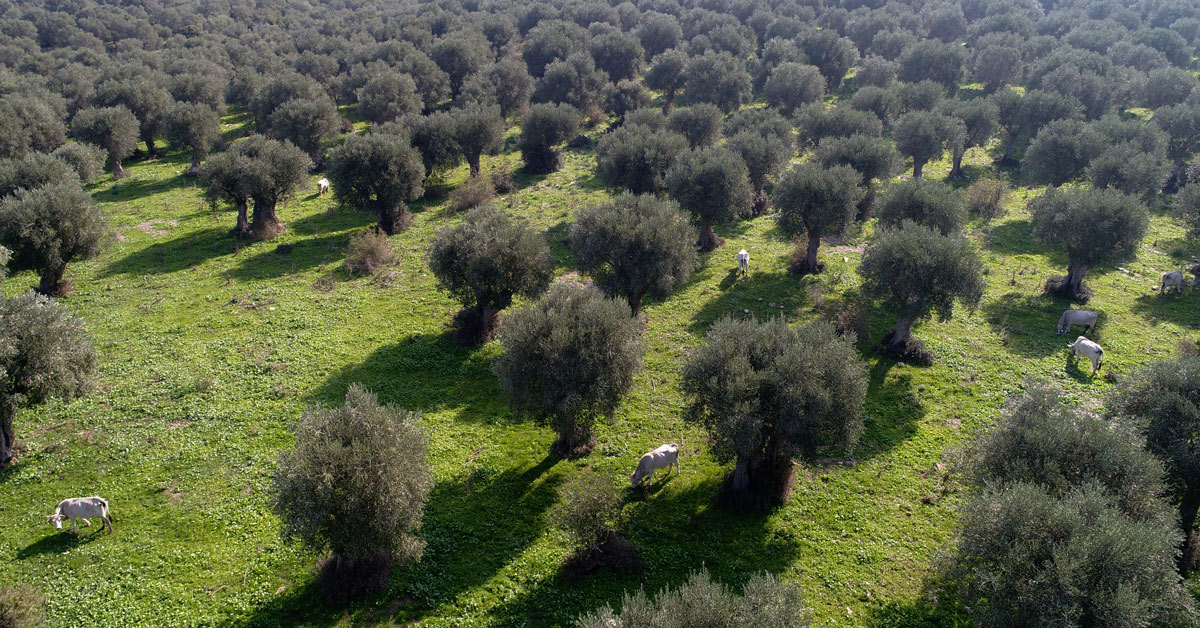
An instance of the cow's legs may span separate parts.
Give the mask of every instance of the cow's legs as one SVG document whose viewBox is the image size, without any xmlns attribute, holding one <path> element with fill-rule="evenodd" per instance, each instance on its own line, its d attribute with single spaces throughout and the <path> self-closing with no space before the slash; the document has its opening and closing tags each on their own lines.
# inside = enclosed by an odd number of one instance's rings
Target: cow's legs
<svg viewBox="0 0 1200 628">
<path fill-rule="evenodd" d="M 110 534 L 114 531 L 110 519 L 106 516 L 102 516 L 102 522 L 105 527 L 107 527 L 108 531 Z"/>
<path fill-rule="evenodd" d="M 85 518 L 81 518 L 81 519 L 85 524 L 87 527 L 91 527 L 92 524 L 91 523 L 89 519 Z"/>
<path fill-rule="evenodd" d="M 71 519 L 72 523 L 72 530 L 71 528 L 72 533 L 78 534 L 77 527 L 76 519 L 72 517 Z"/>
</svg>

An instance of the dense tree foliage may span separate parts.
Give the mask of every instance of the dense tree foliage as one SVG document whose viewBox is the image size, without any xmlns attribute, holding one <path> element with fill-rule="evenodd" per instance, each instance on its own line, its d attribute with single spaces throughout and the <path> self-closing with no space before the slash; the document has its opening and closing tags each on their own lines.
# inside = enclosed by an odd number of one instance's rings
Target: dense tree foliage
<svg viewBox="0 0 1200 628">
<path fill-rule="evenodd" d="M 514 296 L 536 297 L 547 289 L 553 276 L 553 261 L 549 248 L 543 238 L 527 224 L 512 220 L 494 206 L 483 206 L 469 212 L 460 224 L 444 228 L 438 232 L 428 252 L 429 265 L 441 288 L 448 292 L 465 307 L 455 320 L 456 333 L 462 343 L 478 345 L 490 340 L 497 323 L 497 314 L 510 305 Z"/>
<path fill-rule="evenodd" d="M 884 193 L 877 207 L 878 223 L 880 227 L 898 227 L 906 220 L 935 229 L 943 234 L 949 234 L 960 230 L 966 221 L 966 203 L 962 193 L 949 185 L 940 181 L 924 179 L 911 179 L 890 185 Z"/>
<path fill-rule="evenodd" d="M 1179 566 L 1185 574 L 1200 565 L 1200 540 L 1195 529 L 1200 502 L 1200 458 L 1197 454 L 1196 444 L 1200 438 L 1200 357 L 1191 356 L 1157 362 L 1122 382 L 1112 401 L 1110 411 L 1115 415 L 1131 419 L 1142 432 L 1150 452 L 1164 462 L 1170 495 L 1178 507 L 1180 524 L 1184 540 Z"/>
<path fill-rule="evenodd" d="M 164 115 L 163 124 L 167 140 L 173 147 L 180 148 L 187 147 L 191 152 L 191 164 L 189 173 L 194 174 L 199 172 L 200 163 L 215 146 L 221 141 L 220 122 L 216 112 L 206 104 L 179 102 L 168 109 Z"/>
<path fill-rule="evenodd" d="M 784 583 L 767 573 L 755 574 L 745 584 L 742 595 L 737 594 L 722 584 L 712 581 L 705 571 L 692 574 L 679 588 L 664 590 L 650 598 L 643 590 L 637 590 L 633 595 L 625 594 L 618 613 L 608 606 L 579 619 L 580 628 L 637 628 L 647 626 L 678 628 L 705 626 L 713 628 L 733 628 L 745 626 L 775 626 L 781 628 L 808 628 L 811 624 L 808 610 L 799 587 Z"/>
<path fill-rule="evenodd" d="M 506 317 L 501 326 L 499 340 L 505 352 L 492 364 L 502 389 L 515 412 L 549 420 L 558 435 L 555 447 L 560 454 L 569 456 L 585 453 L 595 446 L 591 430 L 596 419 L 611 416 L 632 384 L 633 376 L 641 365 L 642 345 L 639 336 L 639 324 L 624 301 L 609 299 L 594 288 L 561 283 L 555 285 L 538 301 Z"/>
<path fill-rule="evenodd" d="M 625 296 L 633 313 L 638 314 L 644 296 L 663 298 L 687 281 L 698 262 L 694 247 L 696 232 L 675 202 L 646 194 L 638 195 L 623 193 L 611 201 L 590 206 L 578 212 L 570 231 L 571 248 L 582 270 L 593 275 L 606 291 Z"/>
<path fill-rule="evenodd" d="M 109 234 L 107 219 L 88 193 L 80 187 L 78 180 L 52 183 L 31 189 L 22 189 L 0 201 L 0 243 L 12 251 L 14 268 L 31 268 L 40 273 L 39 292 L 48 295 L 59 295 L 67 290 L 63 278 L 67 264 L 96 257 Z"/>
<path fill-rule="evenodd" d="M 344 405 L 330 409 L 310 407 L 294 427 L 295 447 L 281 453 L 274 479 L 274 508 L 282 520 L 284 536 L 298 538 L 315 549 L 331 553 L 335 560 L 325 568 L 331 572 L 350 572 L 329 584 L 345 586 L 345 582 L 373 575 L 376 586 L 386 584 L 392 565 L 419 562 L 426 544 L 418 534 L 433 479 L 427 458 L 428 437 L 420 422 L 420 414 L 379 403 L 375 395 L 354 383 L 346 393 Z M 370 571 L 382 571 L 382 578 Z"/>
<path fill-rule="evenodd" d="M 693 352 L 684 366 L 682 386 L 690 401 L 685 418 L 703 426 L 713 440 L 714 454 L 719 461 L 736 461 L 735 469 L 727 482 L 726 495 L 731 503 L 750 507 L 777 503 L 787 496 L 795 457 L 813 457 L 821 446 L 852 449 L 863 430 L 863 405 L 866 393 L 866 367 L 857 357 L 853 337 L 840 337 L 829 323 L 816 322 L 794 329 L 781 318 L 768 321 L 721 319 L 706 333 L 705 344 Z"/>
<path fill-rule="evenodd" d="M 133 152 L 138 138 L 138 121 L 128 109 L 120 106 L 115 107 L 91 108 L 82 110 L 74 117 L 71 127 L 71 135 L 81 141 L 90 143 L 105 148 L 112 166 L 114 180 L 128 176 L 121 162 Z"/>
<path fill-rule="evenodd" d="M 614 189 L 624 189 L 636 194 L 661 192 L 665 190 L 667 172 L 677 157 L 688 149 L 688 141 L 683 135 L 664 129 L 648 129 L 642 124 L 628 124 L 601 138 L 596 147 L 596 176 L 605 185 Z"/>
</svg>

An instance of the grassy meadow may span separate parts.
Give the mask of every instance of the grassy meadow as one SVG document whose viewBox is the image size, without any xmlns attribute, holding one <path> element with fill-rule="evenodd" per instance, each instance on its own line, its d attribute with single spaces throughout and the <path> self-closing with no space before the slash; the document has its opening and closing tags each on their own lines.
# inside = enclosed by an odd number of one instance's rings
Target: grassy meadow
<svg viewBox="0 0 1200 628">
<path fill-rule="evenodd" d="M 183 176 L 189 157 L 175 153 L 159 160 L 129 162 L 131 178 L 88 187 L 111 221 L 115 237 L 100 258 L 67 268 L 76 291 L 64 303 L 87 323 L 101 358 L 95 391 L 71 403 L 53 402 L 17 416 L 17 438 L 26 448 L 17 466 L 0 476 L 0 583 L 29 583 L 45 595 L 47 626 L 530 626 L 569 625 L 578 614 L 621 601 L 622 592 L 676 585 L 701 565 L 735 587 L 759 569 L 801 584 L 819 626 L 965 626 L 963 619 L 933 608 L 927 588 L 937 554 L 954 534 L 960 492 L 944 467 L 971 433 L 995 420 L 1007 396 L 1029 378 L 1052 381 L 1075 403 L 1098 407 L 1116 379 L 1173 352 L 1200 327 L 1200 292 L 1158 296 L 1158 273 L 1188 266 L 1197 248 L 1164 208 L 1154 208 L 1150 232 L 1134 260 L 1088 273 L 1106 361 L 1100 375 L 1068 361 L 1065 336 L 1055 335 L 1055 323 L 1068 302 L 1041 294 L 1045 278 L 1065 272 L 1065 254 L 1032 243 L 1026 203 L 1038 191 L 1018 185 L 1005 218 L 967 227 L 988 264 L 988 289 L 980 308 L 918 325 L 914 333 L 938 358 L 929 368 L 893 363 L 870 350 L 895 321 L 890 311 L 869 310 L 870 334 L 858 342 L 870 374 L 865 435 L 857 448 L 800 468 L 790 502 L 765 516 L 732 513 L 710 505 L 726 469 L 711 460 L 703 432 L 679 420 L 685 402 L 678 387 L 680 366 L 714 320 L 728 315 L 783 316 L 796 323 L 816 317 L 821 304 L 856 292 L 860 280 L 855 270 L 870 229 L 822 245 L 825 273 L 801 278 L 787 273 L 791 250 L 769 215 L 718 228 L 727 243 L 709 255 L 684 289 L 667 300 L 646 302 L 645 364 L 613 422 L 597 426 L 598 448 L 574 462 L 549 455 L 552 430 L 511 416 L 489 367 L 500 347 L 458 348 L 446 329 L 458 305 L 437 289 L 423 258 L 436 229 L 454 222 L 444 192 L 417 203 L 413 228 L 392 238 L 401 261 L 374 276 L 349 276 L 342 257 L 350 236 L 374 222 L 370 214 L 316 196 L 314 182 L 279 209 L 288 232 L 268 243 L 235 242 L 232 210 L 207 206 L 194 179 Z M 269 492 L 277 454 L 292 443 L 289 427 L 311 404 L 336 405 L 352 382 L 361 382 L 386 402 L 423 412 L 435 481 L 421 531 L 428 544 L 421 563 L 395 574 L 388 593 L 346 609 L 325 607 L 310 582 L 319 555 L 281 539 Z M 560 484 L 590 467 L 612 475 L 625 500 L 625 531 L 647 563 L 641 577 L 601 571 L 574 583 L 558 571 L 568 543 L 543 520 Z M 607 195 L 595 179 L 590 149 L 567 150 L 565 168 L 544 178 L 517 174 L 518 191 L 498 197 L 497 205 L 545 230 L 562 276 L 574 270 L 565 239 L 573 211 Z M 110 500 L 116 533 L 57 534 L 44 520 L 61 498 L 94 494 Z M 648 499 L 628 488 L 628 476 L 642 453 L 664 442 L 683 442 L 682 475 L 657 479 Z M 504 153 L 484 160 L 484 170 L 519 166 L 512 133 Z M 753 255 L 750 277 L 736 278 L 734 253 L 744 247 Z M 990 167 L 991 155 L 977 149 L 967 155 L 973 175 Z M 37 282 L 32 272 L 9 278 L 5 290 L 19 293 Z M 927 176 L 944 177 L 948 163 L 927 165 Z M 465 165 L 448 176 L 449 187 L 466 177 Z M 231 136 L 247 121 L 228 117 Z"/>
</svg>

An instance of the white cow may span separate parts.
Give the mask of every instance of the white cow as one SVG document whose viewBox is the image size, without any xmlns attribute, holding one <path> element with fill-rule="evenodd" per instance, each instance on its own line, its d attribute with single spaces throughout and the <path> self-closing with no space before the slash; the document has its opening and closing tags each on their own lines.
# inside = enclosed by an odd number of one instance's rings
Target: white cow
<svg viewBox="0 0 1200 628">
<path fill-rule="evenodd" d="M 1067 344 L 1072 356 L 1084 356 L 1090 359 L 1093 367 L 1092 372 L 1093 377 L 1102 364 L 1104 352 L 1102 348 L 1096 343 L 1080 335 L 1074 343 Z"/>
<path fill-rule="evenodd" d="M 113 530 L 107 502 L 104 498 L 97 496 L 64 499 L 58 504 L 52 515 L 47 517 L 47 521 L 57 529 L 61 530 L 63 520 L 70 519 L 72 523 L 71 532 L 77 533 L 76 519 L 81 519 L 88 527 L 92 525 L 87 517 L 99 517 L 102 521 L 102 527 L 107 527 L 110 534 Z"/>
<path fill-rule="evenodd" d="M 326 193 L 330 191 L 331 182 L 326 178 L 322 178 L 317 181 L 318 197 L 322 196 Z"/>
<path fill-rule="evenodd" d="M 748 275 L 749 270 L 750 256 L 748 252 L 744 249 L 741 249 L 736 255 L 737 264 L 740 275 L 744 276 Z"/>
<path fill-rule="evenodd" d="M 1167 289 L 1174 288 L 1177 293 L 1181 293 L 1184 281 L 1183 271 L 1179 270 L 1175 270 L 1161 274 L 1162 282 L 1160 286 L 1160 294 L 1164 294 Z"/>
<path fill-rule="evenodd" d="M 665 444 L 652 451 L 645 454 L 640 458 L 637 468 L 631 476 L 631 488 L 635 488 L 641 483 L 646 480 L 652 481 L 654 471 L 665 468 L 670 472 L 670 468 L 673 464 L 677 474 L 680 472 L 678 458 L 679 444 Z"/>
<path fill-rule="evenodd" d="M 1084 333 L 1094 332 L 1098 316 L 1096 312 L 1079 310 L 1068 310 L 1063 312 L 1057 325 L 1057 333 L 1061 335 L 1069 331 L 1072 325 L 1085 325 Z"/>
</svg>

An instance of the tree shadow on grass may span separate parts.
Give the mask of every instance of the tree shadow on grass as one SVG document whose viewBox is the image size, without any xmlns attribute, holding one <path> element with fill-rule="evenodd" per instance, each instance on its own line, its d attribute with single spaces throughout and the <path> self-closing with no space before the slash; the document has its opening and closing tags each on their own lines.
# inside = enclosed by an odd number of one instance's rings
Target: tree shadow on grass
<svg viewBox="0 0 1200 628">
<path fill-rule="evenodd" d="M 550 455 L 530 466 L 518 465 L 497 473 L 476 472 L 465 477 L 436 484 L 430 494 L 419 535 L 427 542 L 420 563 L 395 570 L 387 591 L 342 605 L 326 603 L 317 583 L 312 582 L 288 592 L 257 609 L 251 617 L 225 624 L 230 627 L 283 626 L 332 626 L 349 617 L 351 626 L 386 624 L 395 615 L 405 623 L 428 616 L 432 610 L 485 583 L 526 549 L 544 531 L 544 512 L 557 500 L 557 489 L 563 474 L 549 474 L 560 459 Z"/>
<path fill-rule="evenodd" d="M 163 178 L 155 178 L 135 176 L 115 182 L 106 190 L 95 194 L 96 200 L 106 202 L 131 202 L 147 197 L 186 187 L 196 187 L 198 179 L 177 175 Z"/>
<path fill-rule="evenodd" d="M 137 250 L 122 258 L 111 263 L 102 271 L 101 276 L 106 277 L 122 274 L 138 275 L 147 274 L 169 274 L 201 264 L 215 257 L 232 254 L 236 245 L 228 227 L 221 226 L 192 231 L 178 237 L 153 243 Z"/>
<path fill-rule="evenodd" d="M 1057 334 L 1057 322 L 1066 309 L 1074 309 L 1070 301 L 1044 294 L 1026 294 L 1012 292 L 986 302 L 982 307 L 988 323 L 1007 351 L 1023 357 L 1044 357 L 1062 349 L 1064 344 L 1083 334 L 1084 328 L 1078 325 L 1061 335 Z M 1090 305 L 1085 308 L 1098 312 L 1097 329 L 1086 335 L 1095 341 L 1106 320 L 1105 311 Z"/>
<path fill-rule="evenodd" d="M 573 583 L 560 569 L 553 577 L 539 580 L 514 599 L 493 610 L 493 618 L 499 625 L 571 625 L 580 615 L 594 611 L 605 603 L 619 609 L 624 595 L 642 587 L 650 597 L 665 587 L 678 587 L 697 569 L 706 568 L 714 579 L 739 591 L 752 574 L 763 571 L 779 574 L 791 568 L 799 553 L 800 545 L 769 527 L 770 515 L 737 512 L 712 506 L 720 482 L 719 478 L 677 491 L 664 491 L 649 502 L 638 506 L 631 522 L 621 533 L 634 544 L 646 566 L 642 574 L 620 573 L 602 568 Z M 636 500 L 641 500 L 641 490 L 636 490 Z"/>
<path fill-rule="evenodd" d="M 785 270 L 778 272 L 753 271 L 745 277 L 739 277 L 737 268 L 733 266 L 726 274 L 719 285 L 720 294 L 708 300 L 692 317 L 691 330 L 696 333 L 703 333 L 715 321 L 724 316 L 742 317 L 753 316 L 760 320 L 767 320 L 781 315 L 790 316 L 807 300 L 802 284 L 803 276 L 790 274 Z M 721 269 L 714 269 L 697 273 L 693 277 L 693 281 L 700 280 Z"/>
<path fill-rule="evenodd" d="M 68 519 L 61 531 L 56 530 L 53 534 L 46 536 L 19 550 L 15 556 L 19 561 L 41 555 L 62 554 L 70 550 L 76 549 L 96 541 L 108 535 L 98 521 L 93 520 L 93 526 L 88 527 L 80 521 L 78 525 L 80 533 L 77 535 L 70 532 Z"/>
<path fill-rule="evenodd" d="M 350 383 L 359 383 L 376 394 L 381 402 L 393 403 L 406 409 L 430 412 L 458 408 L 458 420 L 489 423 L 512 420 L 500 397 L 499 385 L 490 369 L 490 359 L 477 348 L 459 346 L 447 331 L 437 334 L 416 334 L 394 343 L 380 347 L 360 364 L 347 367 L 329 377 L 311 396 L 311 402 L 332 405 L 341 404 Z"/>
<path fill-rule="evenodd" d="M 992 225 L 985 230 L 985 242 L 988 249 L 999 252 L 1015 255 L 1043 255 L 1047 253 L 1047 249 L 1034 243 L 1032 237 L 1032 225 L 1029 219 L 1019 219 Z"/>
<path fill-rule="evenodd" d="M 1192 287 L 1186 288 L 1182 294 L 1169 293 L 1162 296 L 1156 292 L 1137 297 L 1132 306 L 1132 310 L 1153 324 L 1163 321 L 1168 321 L 1176 324 L 1194 329 L 1200 328 L 1200 309 L 1197 305 L 1199 298 L 1196 293 L 1200 288 Z"/>
<path fill-rule="evenodd" d="M 925 416 L 926 410 L 913 390 L 911 375 L 904 373 L 888 376 L 898 363 L 889 358 L 880 358 L 869 368 L 867 394 L 864 406 L 864 417 L 865 429 L 854 455 L 861 458 L 869 458 L 889 450 L 917 434 L 919 421 Z"/>
<path fill-rule="evenodd" d="M 289 243 L 290 249 L 285 249 L 265 243 L 257 247 L 261 252 L 247 255 L 243 254 L 241 263 L 231 271 L 231 275 L 241 281 L 272 279 L 303 271 L 342 260 L 350 236 L 342 232 L 319 237 L 312 237 Z"/>
</svg>

